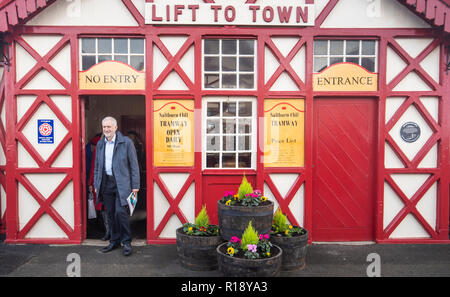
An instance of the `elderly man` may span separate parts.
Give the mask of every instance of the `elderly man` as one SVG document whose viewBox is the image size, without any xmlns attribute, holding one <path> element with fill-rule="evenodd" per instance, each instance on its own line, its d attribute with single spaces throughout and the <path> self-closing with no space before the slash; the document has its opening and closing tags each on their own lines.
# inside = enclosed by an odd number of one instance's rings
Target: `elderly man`
<svg viewBox="0 0 450 297">
<path fill-rule="evenodd" d="M 110 241 L 109 245 L 101 250 L 104 254 L 119 247 L 122 242 L 123 248 L 123 255 L 128 256 L 132 254 L 131 241 L 131 232 L 128 217 L 127 204 L 127 198 L 131 192 L 137 194 L 140 186 L 139 169 L 135 148 L 133 142 L 127 137 L 121 134 L 117 129 L 117 121 L 112 117 L 107 117 L 102 120 L 103 137 L 97 144 L 95 161 L 94 180 L 94 187 L 98 197 L 98 201 L 104 203 L 110 223 Z"/>
</svg>

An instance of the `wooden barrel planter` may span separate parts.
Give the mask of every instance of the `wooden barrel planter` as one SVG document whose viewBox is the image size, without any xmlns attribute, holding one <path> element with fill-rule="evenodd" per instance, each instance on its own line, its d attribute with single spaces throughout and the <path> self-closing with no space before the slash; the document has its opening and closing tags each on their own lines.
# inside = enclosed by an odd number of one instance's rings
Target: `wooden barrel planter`
<svg viewBox="0 0 450 297">
<path fill-rule="evenodd" d="M 227 246 L 226 241 L 217 247 L 217 254 L 219 269 L 223 274 L 224 276 L 239 277 L 268 277 L 277 276 L 281 270 L 282 256 L 282 249 L 275 245 L 271 248 L 272 253 L 272 257 L 260 259 L 252 259 L 233 257 L 226 254 Z"/>
<path fill-rule="evenodd" d="M 251 220 L 253 228 L 258 231 L 259 234 L 267 234 L 271 231 L 273 214 L 274 204 L 272 201 L 268 201 L 268 203 L 263 205 L 249 207 L 238 205 L 232 205 L 228 206 L 218 201 L 218 221 L 221 235 L 224 240 L 229 241 L 233 235 L 240 238 Z"/>
<path fill-rule="evenodd" d="M 282 265 L 281 269 L 285 271 L 290 271 L 294 270 L 303 269 L 306 264 L 305 260 L 306 256 L 308 239 L 308 233 L 307 229 L 305 234 L 297 236 L 287 237 L 279 235 L 270 235 L 270 241 L 271 243 L 278 246 L 283 250 L 283 254 Z"/>
<path fill-rule="evenodd" d="M 217 254 L 216 250 L 217 246 L 224 242 L 221 236 L 198 236 L 188 235 L 183 232 L 183 227 L 176 229 L 177 254 L 180 264 L 185 268 L 190 270 L 201 271 L 215 270 L 218 269 Z"/>
</svg>

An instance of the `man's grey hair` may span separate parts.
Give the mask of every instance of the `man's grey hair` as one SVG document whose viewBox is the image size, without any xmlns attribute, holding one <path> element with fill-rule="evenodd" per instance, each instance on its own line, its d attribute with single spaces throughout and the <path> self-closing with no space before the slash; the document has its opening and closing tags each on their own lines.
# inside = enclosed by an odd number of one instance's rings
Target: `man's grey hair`
<svg viewBox="0 0 450 297">
<path fill-rule="evenodd" d="M 109 121 L 111 121 L 115 127 L 116 125 L 117 127 L 117 120 L 114 118 L 110 116 L 108 116 L 104 118 L 101 123 L 102 123 L 102 127 L 104 123 L 104 122 Z"/>
</svg>

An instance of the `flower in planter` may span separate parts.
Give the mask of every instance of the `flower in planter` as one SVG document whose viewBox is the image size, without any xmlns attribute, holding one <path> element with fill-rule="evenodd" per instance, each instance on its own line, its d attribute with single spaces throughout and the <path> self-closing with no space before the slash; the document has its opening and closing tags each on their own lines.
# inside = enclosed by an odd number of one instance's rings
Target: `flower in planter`
<svg viewBox="0 0 450 297">
<path fill-rule="evenodd" d="M 201 211 L 199 213 L 195 219 L 195 223 L 193 224 L 191 223 L 187 223 L 183 224 L 183 230 L 186 234 L 190 235 L 203 236 L 215 236 L 219 235 L 219 228 L 217 225 L 213 225 L 209 224 L 209 217 L 206 211 L 206 206 L 203 206 Z"/>
<path fill-rule="evenodd" d="M 253 190 L 251 184 L 249 183 L 244 175 L 240 186 L 237 193 L 230 191 L 226 191 L 223 197 L 220 201 L 228 206 L 233 205 L 239 205 L 251 207 L 252 206 L 257 206 L 268 201 L 266 196 L 263 196 L 260 190 Z"/>
<path fill-rule="evenodd" d="M 237 257 L 251 259 L 267 258 L 271 256 L 271 249 L 272 245 L 269 240 L 269 234 L 258 234 L 256 230 L 252 226 L 250 221 L 248 226 L 242 235 L 242 240 L 235 236 L 233 236 L 227 244 L 228 248 L 227 250 L 227 254 L 232 257 Z"/>
<path fill-rule="evenodd" d="M 297 235 L 302 235 L 306 233 L 305 229 L 299 226 L 291 226 L 293 225 L 287 223 L 287 217 L 282 213 L 281 209 L 278 209 L 273 218 L 271 233 L 271 234 L 280 236 L 284 236 L 291 237 Z"/>
</svg>

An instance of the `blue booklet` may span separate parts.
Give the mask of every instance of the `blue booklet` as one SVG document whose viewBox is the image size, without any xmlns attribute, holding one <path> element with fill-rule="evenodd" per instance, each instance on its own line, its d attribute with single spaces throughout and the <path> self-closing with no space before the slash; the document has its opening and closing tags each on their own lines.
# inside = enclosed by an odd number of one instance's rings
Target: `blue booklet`
<svg viewBox="0 0 450 297">
<path fill-rule="evenodd" d="M 130 215 L 131 217 L 133 213 L 136 205 L 137 203 L 137 192 L 135 195 L 133 192 L 127 197 L 128 206 L 129 206 Z"/>
</svg>

